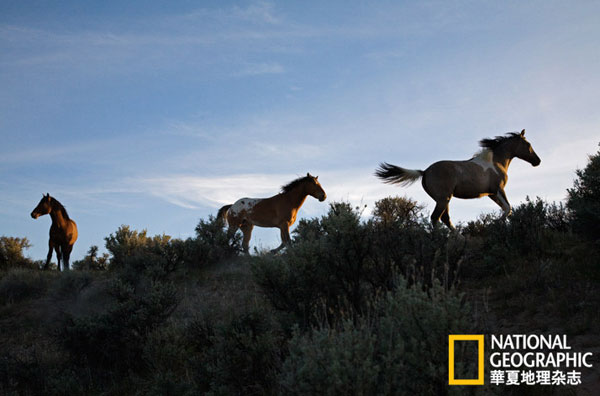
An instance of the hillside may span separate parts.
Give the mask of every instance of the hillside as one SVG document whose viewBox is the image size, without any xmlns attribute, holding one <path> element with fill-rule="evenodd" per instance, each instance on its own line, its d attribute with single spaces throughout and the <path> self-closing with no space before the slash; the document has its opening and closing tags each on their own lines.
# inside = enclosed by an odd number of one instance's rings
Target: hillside
<svg viewBox="0 0 600 396">
<path fill-rule="evenodd" d="M 240 234 L 228 235 L 217 219 L 200 220 L 194 238 L 183 240 L 148 235 L 123 226 L 105 239 L 109 255 L 98 257 L 95 248 L 69 272 L 43 271 L 21 254 L 27 240 L 3 237 L 0 285 L 0 393 L 11 395 L 68 394 L 105 395 L 138 394 L 150 395 L 235 394 L 431 394 L 597 394 L 600 389 L 598 370 L 600 347 L 600 252 L 596 223 L 588 221 L 598 201 L 590 182 L 598 156 L 579 175 L 566 206 L 537 199 L 520 203 L 506 222 L 490 214 L 458 227 L 455 233 L 441 227 L 432 228 L 418 204 L 406 198 L 390 197 L 379 201 L 372 217 L 362 221 L 360 209 L 343 202 L 331 202 L 329 212 L 321 218 L 299 221 L 291 245 L 278 255 L 260 251 L 248 256 L 240 254 Z M 583 370 L 583 385 L 576 387 L 448 387 L 447 334 L 504 334 L 567 334 L 573 349 L 594 352 L 594 369 Z M 472 373 L 472 364 L 458 364 L 457 373 Z M 465 348 L 456 353 L 466 356 L 471 352 Z"/>
</svg>

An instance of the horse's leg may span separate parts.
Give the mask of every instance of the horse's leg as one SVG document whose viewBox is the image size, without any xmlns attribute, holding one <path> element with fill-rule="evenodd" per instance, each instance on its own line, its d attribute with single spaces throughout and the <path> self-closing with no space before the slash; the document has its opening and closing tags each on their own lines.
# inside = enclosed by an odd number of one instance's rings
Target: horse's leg
<svg viewBox="0 0 600 396">
<path fill-rule="evenodd" d="M 501 217 L 502 220 L 506 219 L 511 213 L 512 212 L 511 207 L 507 200 L 503 190 L 499 190 L 497 194 L 489 195 L 490 199 L 492 199 L 496 204 L 500 206 L 503 211 L 503 215 Z"/>
<path fill-rule="evenodd" d="M 70 268 L 69 264 L 70 256 L 71 250 L 72 252 L 73 245 L 67 245 L 62 248 L 63 255 L 63 269 L 65 270 L 69 270 Z"/>
<path fill-rule="evenodd" d="M 512 209 L 510 204 L 503 189 L 499 189 L 498 194 L 498 196 L 503 204 L 504 213 L 502 217 L 504 219 L 512 213 Z"/>
<path fill-rule="evenodd" d="M 61 247 L 58 243 L 56 246 L 55 244 L 55 250 L 57 257 L 57 267 L 58 271 L 61 271 L 61 259 L 62 261 Z"/>
<path fill-rule="evenodd" d="M 227 229 L 227 232 L 228 238 L 232 238 L 235 234 L 239 228 L 238 226 L 233 225 L 229 225 Z"/>
<path fill-rule="evenodd" d="M 444 224 L 446 224 L 447 227 L 452 230 L 455 230 L 455 228 L 451 222 L 449 215 L 449 202 L 446 206 L 444 211 L 441 216 L 441 219 Z"/>
<path fill-rule="evenodd" d="M 243 249 L 246 254 L 249 254 L 249 240 L 250 242 L 253 226 L 253 224 L 247 221 L 244 221 L 240 227 L 243 233 L 243 240 L 242 245 Z"/>
<path fill-rule="evenodd" d="M 50 263 L 54 247 L 54 246 L 51 240 L 49 240 L 49 250 L 47 255 L 47 259 L 45 264 L 43 268 L 45 270 L 49 269 L 49 263 Z"/>
<path fill-rule="evenodd" d="M 280 228 L 281 233 L 282 244 L 286 244 L 286 245 L 291 243 L 291 238 L 289 232 L 289 227 L 286 223 L 286 225 Z"/>
<path fill-rule="evenodd" d="M 450 199 L 451 198 L 446 198 L 442 200 L 436 200 L 436 205 L 433 212 L 432 211 L 431 220 L 433 226 L 436 226 L 438 222 L 442 216 L 447 210 Z M 448 221 L 449 221 L 449 215 L 448 217 Z M 444 223 L 449 224 L 445 222 L 444 220 Z"/>
<path fill-rule="evenodd" d="M 289 228 L 287 224 L 284 225 L 280 227 L 281 243 L 278 247 L 270 251 L 273 253 L 276 253 L 283 248 L 292 241 L 291 240 L 289 233 Z"/>
</svg>

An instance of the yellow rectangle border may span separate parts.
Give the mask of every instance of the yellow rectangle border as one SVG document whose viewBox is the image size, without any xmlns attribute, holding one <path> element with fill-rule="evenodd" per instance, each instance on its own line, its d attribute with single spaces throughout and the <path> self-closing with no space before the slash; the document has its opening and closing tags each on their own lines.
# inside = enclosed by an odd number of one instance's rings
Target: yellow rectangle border
<svg viewBox="0 0 600 396">
<path fill-rule="evenodd" d="M 449 385 L 484 385 L 484 335 L 455 335 L 449 335 L 449 362 L 448 366 L 449 374 Z M 454 379 L 454 341 L 478 341 L 478 378 L 474 379 Z"/>
</svg>

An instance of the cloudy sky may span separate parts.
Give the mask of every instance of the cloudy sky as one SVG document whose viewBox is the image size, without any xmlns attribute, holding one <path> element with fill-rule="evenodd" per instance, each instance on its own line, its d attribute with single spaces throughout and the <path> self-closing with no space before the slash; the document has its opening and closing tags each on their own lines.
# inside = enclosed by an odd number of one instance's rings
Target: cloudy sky
<svg viewBox="0 0 600 396">
<path fill-rule="evenodd" d="M 597 152 L 600 96 L 600 3 L 553 1 L 383 1 L 379 2 L 327 1 L 152 2 L 0 1 L 0 235 L 27 237 L 34 245 L 27 253 L 34 259 L 45 258 L 50 218 L 30 219 L 29 214 L 46 191 L 62 202 L 78 225 L 80 235 L 72 257 L 79 260 L 91 245 L 104 246 L 104 238 L 123 224 L 152 233 L 188 238 L 199 220 L 243 196 L 266 197 L 277 193 L 281 185 L 309 172 L 318 176 L 330 199 L 372 206 L 373 201 L 394 194 L 410 196 L 433 207 L 418 183 L 408 189 L 384 185 L 371 175 L 379 162 L 384 161 L 421 170 L 439 159 L 467 159 L 477 150 L 478 139 L 527 128 L 527 137 L 543 161 L 537 169 L 519 160 L 512 163 L 506 192 L 514 206 L 530 195 L 558 201 L 564 199 L 577 167 L 585 166 L 588 154 Z M 499 210 L 490 199 L 451 201 L 451 215 L 455 222 L 476 218 L 481 213 Z M 271 228 L 255 232 L 253 243 L 264 248 L 278 245 L 278 231 Z M 325 213 L 328 205 L 309 198 L 300 213 L 307 218 Z"/>
</svg>

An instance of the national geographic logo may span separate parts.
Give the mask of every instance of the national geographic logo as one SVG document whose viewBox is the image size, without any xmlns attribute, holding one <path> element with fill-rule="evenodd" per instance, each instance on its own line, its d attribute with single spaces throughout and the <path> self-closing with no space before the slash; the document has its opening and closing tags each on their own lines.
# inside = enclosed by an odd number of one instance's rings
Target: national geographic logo
<svg viewBox="0 0 600 396">
<path fill-rule="evenodd" d="M 484 335 L 449 335 L 449 364 L 448 368 L 449 372 L 449 385 L 484 385 Z M 455 379 L 455 356 L 454 352 L 455 348 L 455 341 L 473 341 L 477 342 L 478 354 L 478 376 L 474 379 Z"/>
<path fill-rule="evenodd" d="M 591 352 L 575 352 L 567 342 L 567 335 L 561 335 L 509 334 L 507 335 L 489 335 L 491 341 L 489 363 L 491 368 L 489 384 L 497 386 L 501 385 L 516 386 L 523 385 L 576 386 L 582 383 L 582 370 L 593 368 Z M 449 385 L 485 385 L 484 373 L 485 365 L 484 335 L 453 334 L 449 335 L 448 356 Z M 455 378 L 455 341 L 477 342 L 477 378 Z"/>
</svg>

